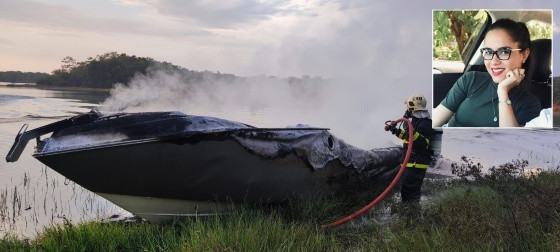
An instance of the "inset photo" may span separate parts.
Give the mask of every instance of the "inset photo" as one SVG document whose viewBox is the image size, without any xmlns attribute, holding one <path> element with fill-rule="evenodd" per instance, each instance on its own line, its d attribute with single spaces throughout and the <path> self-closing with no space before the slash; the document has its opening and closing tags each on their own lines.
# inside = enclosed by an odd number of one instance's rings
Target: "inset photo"
<svg viewBox="0 0 560 252">
<path fill-rule="evenodd" d="M 433 17 L 433 127 L 526 127 L 549 128 L 553 127 L 553 106 L 552 41 L 552 10 L 433 10 Z"/>
</svg>

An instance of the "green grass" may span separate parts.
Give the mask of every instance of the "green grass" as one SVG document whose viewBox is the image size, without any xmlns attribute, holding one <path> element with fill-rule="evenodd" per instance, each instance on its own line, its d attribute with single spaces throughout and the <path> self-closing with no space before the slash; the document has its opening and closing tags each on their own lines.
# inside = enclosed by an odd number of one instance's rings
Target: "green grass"
<svg viewBox="0 0 560 252">
<path fill-rule="evenodd" d="M 233 215 L 208 218 L 204 219 L 189 219 L 165 225 L 141 223 L 124 224 L 120 223 L 89 223 L 70 228 L 52 228 L 46 231 L 36 242 L 36 247 L 42 250 L 51 251 L 132 251 L 216 251 L 231 250 L 238 251 L 291 250 L 301 247 L 308 247 L 320 251 L 327 250 L 330 245 L 337 245 L 333 241 L 329 243 L 327 236 L 318 235 L 314 227 L 285 223 L 277 216 L 256 211 L 239 211 Z"/>
<path fill-rule="evenodd" d="M 346 225 L 326 230 L 319 229 L 321 225 L 347 215 L 368 203 L 379 190 L 361 191 L 357 193 L 334 197 L 324 197 L 309 201 L 293 200 L 277 206 L 247 206 L 235 208 L 231 214 L 211 217 L 184 219 L 166 224 L 112 222 L 108 223 L 94 222 L 80 224 L 76 226 L 58 226 L 47 229 L 33 241 L 23 241 L 9 236 L 0 240 L 0 251 L 301 251 L 489 251 L 560 251 L 560 172 L 544 172 L 535 177 L 526 178 L 514 176 L 502 170 L 488 176 L 482 176 L 474 180 L 459 180 L 451 182 L 440 182 L 426 181 L 425 192 L 429 192 L 429 199 L 423 202 L 420 208 L 400 205 L 392 199 L 386 199 L 392 205 L 393 221 L 383 222 L 375 221 L 382 207 L 375 209 L 365 217 L 357 219 Z"/>
</svg>

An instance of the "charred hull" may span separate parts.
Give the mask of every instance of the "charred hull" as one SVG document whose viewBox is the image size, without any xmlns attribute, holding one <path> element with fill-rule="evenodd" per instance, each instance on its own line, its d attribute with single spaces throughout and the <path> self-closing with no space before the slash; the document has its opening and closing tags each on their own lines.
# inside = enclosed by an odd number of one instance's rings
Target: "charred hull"
<svg viewBox="0 0 560 252">
<path fill-rule="evenodd" d="M 238 202 L 265 200 L 278 201 L 293 193 L 311 194 L 314 190 L 334 187 L 348 183 L 351 176 L 356 178 L 357 170 L 349 168 L 340 170 L 331 168 L 336 164 L 328 165 L 316 172 L 298 156 L 292 154 L 272 159 L 263 158 L 249 152 L 233 140 L 224 140 L 220 141 L 202 141 L 195 144 L 179 144 L 163 141 L 154 141 L 142 143 L 128 144 L 60 154 L 35 154 L 36 158 L 59 173 L 93 192 L 175 199 L 231 201 Z M 341 181 L 341 177 L 347 181 Z"/>
<path fill-rule="evenodd" d="M 364 182 L 370 183 L 397 167 L 402 154 L 400 148 L 390 148 L 367 151 L 358 149 L 331 135 L 327 129 L 306 127 L 265 129 L 212 117 L 191 116 L 176 112 L 160 112 L 105 115 L 95 112 L 86 114 L 18 134 L 16 141 L 6 159 L 14 162 L 25 144 L 21 142 L 27 139 L 38 138 L 38 145 L 34 157 L 54 170 L 85 188 L 102 196 L 133 213 L 152 220 L 181 215 L 212 213 L 215 209 L 200 207 L 209 202 L 277 202 L 292 196 L 309 197 L 322 193 L 330 193 L 346 189 Z M 49 131 L 53 132 L 52 137 L 41 140 L 40 136 Z"/>
</svg>

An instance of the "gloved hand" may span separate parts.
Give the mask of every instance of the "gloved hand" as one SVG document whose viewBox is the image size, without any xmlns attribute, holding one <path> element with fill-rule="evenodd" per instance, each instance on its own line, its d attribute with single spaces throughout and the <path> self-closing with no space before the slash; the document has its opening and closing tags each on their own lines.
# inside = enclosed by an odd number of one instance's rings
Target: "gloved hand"
<svg viewBox="0 0 560 252">
<path fill-rule="evenodd" d="M 391 123 L 390 125 L 385 125 L 385 131 L 391 131 L 391 133 L 395 135 L 398 130 L 396 127 L 396 124 Z"/>
</svg>

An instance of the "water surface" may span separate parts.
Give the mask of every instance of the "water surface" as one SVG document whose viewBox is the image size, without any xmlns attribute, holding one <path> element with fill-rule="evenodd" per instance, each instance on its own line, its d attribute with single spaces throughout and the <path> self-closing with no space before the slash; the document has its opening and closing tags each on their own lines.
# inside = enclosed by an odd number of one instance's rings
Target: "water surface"
<svg viewBox="0 0 560 252">
<path fill-rule="evenodd" d="M 63 90 L 41 89 L 31 85 L 19 86 L 0 85 L 0 153 L 2 157 L 0 164 L 0 237 L 8 234 L 14 234 L 21 238 L 32 238 L 43 229 L 54 224 L 76 224 L 83 221 L 99 219 L 107 219 L 114 215 L 124 216 L 130 214 L 70 181 L 41 163 L 31 156 L 35 142 L 31 141 L 17 162 L 13 163 L 6 163 L 4 158 L 12 144 L 17 133 L 25 122 L 29 125 L 29 129 L 35 128 L 65 118 L 88 111 L 96 106 L 108 96 L 108 91 Z"/>
</svg>

